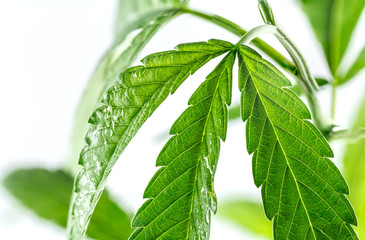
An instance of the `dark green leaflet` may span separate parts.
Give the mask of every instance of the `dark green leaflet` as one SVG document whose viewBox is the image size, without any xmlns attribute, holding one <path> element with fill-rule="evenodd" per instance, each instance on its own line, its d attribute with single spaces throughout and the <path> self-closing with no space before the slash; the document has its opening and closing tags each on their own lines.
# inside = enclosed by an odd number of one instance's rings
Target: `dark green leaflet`
<svg viewBox="0 0 365 240">
<path fill-rule="evenodd" d="M 7 176 L 4 180 L 4 184 L 8 191 L 24 205 L 30 209 L 36 214 L 44 219 L 50 220 L 65 228 L 66 226 L 67 218 L 73 184 L 73 178 L 62 170 L 54 171 L 36 168 L 34 169 L 18 169 Z M 109 196 L 108 192 L 104 191 L 96 208 L 87 231 L 88 236 L 95 239 L 112 240 L 123 240 L 127 239 L 132 231 L 130 224 L 131 217 L 121 209 L 118 206 Z"/>
<path fill-rule="evenodd" d="M 107 178 L 113 166 L 132 138 L 147 119 L 166 98 L 169 94 L 175 92 L 178 87 L 188 76 L 196 71 L 209 60 L 230 50 L 232 44 L 219 40 L 212 40 L 208 41 L 178 45 L 176 50 L 152 54 L 143 59 L 144 66 L 131 67 L 120 74 L 120 82 L 108 90 L 103 98 L 104 105 L 95 110 L 89 120 L 92 125 L 85 138 L 87 144 L 81 152 L 79 162 L 83 167 L 77 176 L 75 182 L 75 197 L 71 215 L 71 238 L 78 239 L 84 234 L 90 217 L 102 191 Z"/>
<path fill-rule="evenodd" d="M 266 216 L 273 221 L 274 239 L 358 239 L 350 224 L 357 225 L 356 216 L 349 202 L 343 194 L 348 194 L 349 190 L 347 185 L 340 172 L 327 157 L 333 157 L 333 153 L 327 142 L 314 125 L 305 119 L 310 119 L 310 113 L 298 96 L 285 87 L 290 86 L 290 81 L 273 66 L 252 49 L 243 45 L 239 50 L 239 86 L 242 93 L 241 103 L 243 120 L 247 122 L 246 128 L 247 146 L 248 153 L 253 153 L 253 170 L 254 180 L 257 187 L 262 186 L 262 196 Z"/>
<path fill-rule="evenodd" d="M 158 157 L 156 165 L 161 167 L 149 183 L 144 193 L 144 198 L 149 198 L 138 211 L 133 219 L 132 226 L 137 228 L 129 239 L 209 239 L 211 211 L 216 212 L 216 198 L 213 186 L 213 179 L 217 164 L 220 147 L 220 139 L 225 140 L 227 125 L 227 106 L 231 101 L 232 69 L 235 58 L 235 51 L 231 51 L 208 76 L 206 81 L 202 83 L 189 100 L 190 107 L 177 119 L 169 132 L 173 135 L 164 147 Z"/>
</svg>

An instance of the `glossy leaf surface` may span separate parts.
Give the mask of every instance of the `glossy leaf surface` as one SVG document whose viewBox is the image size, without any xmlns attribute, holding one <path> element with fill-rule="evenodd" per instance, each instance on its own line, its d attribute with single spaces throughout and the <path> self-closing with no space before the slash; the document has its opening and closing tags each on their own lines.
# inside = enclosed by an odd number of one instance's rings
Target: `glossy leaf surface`
<svg viewBox="0 0 365 240">
<path fill-rule="evenodd" d="M 129 66 L 134 61 L 138 54 L 157 31 L 167 22 L 180 13 L 176 10 L 166 10 L 166 11 L 155 13 L 155 15 L 150 15 L 145 19 L 138 22 L 130 27 L 128 32 L 125 28 L 124 30 L 105 55 L 98 65 L 84 92 L 76 112 L 74 128 L 72 134 L 72 142 L 70 159 L 73 163 L 77 163 L 78 155 L 84 144 L 83 139 L 87 131 L 88 127 L 87 121 L 89 117 L 98 105 L 102 96 L 106 89 L 117 82 L 118 74 Z M 141 24 L 148 19 L 148 21 L 145 25 Z"/>
<path fill-rule="evenodd" d="M 8 191 L 24 205 L 30 209 L 40 217 L 54 222 L 63 227 L 66 227 L 68 211 L 69 207 L 73 184 L 73 178 L 61 170 L 55 171 L 51 171 L 44 169 L 37 169 L 20 169 L 13 172 L 4 179 L 4 184 Z M 92 238 L 106 240 L 127 239 L 132 230 L 130 224 L 130 217 L 111 200 L 108 193 L 105 190 L 96 208 L 86 235 Z"/>
<path fill-rule="evenodd" d="M 332 73 L 332 74 L 336 75 L 337 69 L 342 59 L 347 48 L 356 24 L 365 5 L 365 0 L 300 0 L 303 9 L 310 21 L 316 35 L 323 48 Z"/>
<path fill-rule="evenodd" d="M 189 100 L 190 107 L 176 120 L 169 133 L 173 135 L 159 154 L 156 165 L 160 167 L 148 185 L 144 193 L 144 198 L 148 199 L 137 212 L 132 223 L 132 227 L 138 227 L 129 239 L 209 239 L 211 212 L 216 212 L 216 197 L 213 185 L 220 147 L 220 139 L 225 141 L 227 125 L 227 106 L 231 101 L 232 69 L 235 57 L 235 52 L 231 51 L 206 78 Z"/>
<path fill-rule="evenodd" d="M 75 197 L 73 206 L 71 210 L 71 239 L 80 239 L 86 229 L 88 222 L 105 184 L 107 178 L 115 163 L 130 141 L 145 121 L 166 98 L 169 94 L 174 92 L 184 80 L 211 59 L 226 52 L 231 48 L 231 44 L 217 40 L 177 45 L 176 50 L 151 54 L 142 60 L 144 65 L 132 67 L 121 73 L 119 83 L 109 89 L 103 97 L 103 105 L 94 111 L 89 120 L 92 125 L 85 138 L 87 144 L 83 149 L 80 155 L 79 164 L 84 166 L 75 179 Z"/>
<path fill-rule="evenodd" d="M 349 202 L 343 194 L 348 194 L 349 190 L 345 181 L 338 169 L 327 157 L 333 157 L 333 152 L 324 138 L 315 126 L 306 119 L 310 119 L 310 112 L 297 95 L 287 88 L 291 83 L 286 77 L 271 64 L 263 59 L 257 52 L 243 45 L 239 50 L 239 86 L 242 93 L 241 97 L 242 115 L 243 120 L 247 121 L 246 128 L 247 149 L 249 153 L 253 153 L 253 169 L 254 181 L 257 187 L 261 186 L 263 202 L 266 216 L 273 221 L 273 234 L 275 239 L 358 239 L 350 224 L 357 225 L 356 216 Z"/>
<path fill-rule="evenodd" d="M 365 238 L 365 177 L 364 173 L 365 165 L 365 139 L 362 139 L 354 143 L 348 143 L 346 148 L 343 161 L 344 165 L 344 173 L 345 175 L 351 190 L 350 200 L 353 205 L 359 221 L 359 226 L 356 230 L 358 234 L 360 239 Z M 365 100 L 363 100 L 352 128 L 354 131 L 362 127 L 365 127 Z"/>
</svg>

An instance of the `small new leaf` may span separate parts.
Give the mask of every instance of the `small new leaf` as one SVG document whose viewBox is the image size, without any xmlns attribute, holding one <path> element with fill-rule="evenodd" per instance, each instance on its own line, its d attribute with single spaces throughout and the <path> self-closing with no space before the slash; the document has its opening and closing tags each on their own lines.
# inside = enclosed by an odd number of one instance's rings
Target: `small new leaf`
<svg viewBox="0 0 365 240">
<path fill-rule="evenodd" d="M 266 216 L 273 221 L 273 234 L 275 239 L 358 239 L 350 224 L 357 225 L 356 218 L 351 205 L 343 194 L 348 194 L 349 190 L 347 185 L 340 172 L 327 157 L 333 157 L 333 153 L 327 142 L 314 125 L 305 119 L 310 119 L 310 113 L 299 97 L 286 87 L 291 85 L 289 80 L 272 65 L 249 47 L 241 46 L 239 50 L 239 86 L 242 93 L 241 102 L 242 119 L 247 122 L 246 129 L 247 145 L 248 153 L 253 153 L 253 169 L 254 181 L 257 187 L 262 186 L 262 196 Z"/>
<path fill-rule="evenodd" d="M 151 54 L 142 60 L 144 65 L 130 68 L 121 73 L 119 83 L 109 89 L 103 98 L 104 105 L 95 110 L 89 120 L 92 125 L 86 136 L 86 145 L 81 152 L 79 163 L 83 168 L 75 179 L 75 194 L 71 211 L 71 239 L 80 239 L 86 230 L 88 222 L 103 189 L 107 178 L 115 163 L 132 138 L 147 119 L 166 98 L 171 93 L 175 92 L 178 87 L 188 76 L 196 71 L 208 61 L 232 49 L 232 44 L 218 40 L 211 40 L 209 41 L 177 45 L 176 50 Z"/>
<path fill-rule="evenodd" d="M 213 179 L 217 164 L 220 147 L 220 139 L 224 141 L 226 137 L 227 121 L 227 106 L 231 101 L 232 68 L 235 58 L 235 51 L 231 51 L 208 76 L 188 101 L 190 106 L 176 121 L 169 132 L 173 135 L 163 148 L 157 159 L 157 166 L 161 166 L 146 188 L 143 198 L 149 198 L 138 211 L 133 219 L 132 226 L 137 228 L 130 238 L 134 240 L 139 239 L 209 239 L 211 212 L 216 212 L 216 198 L 213 186 Z"/>
</svg>

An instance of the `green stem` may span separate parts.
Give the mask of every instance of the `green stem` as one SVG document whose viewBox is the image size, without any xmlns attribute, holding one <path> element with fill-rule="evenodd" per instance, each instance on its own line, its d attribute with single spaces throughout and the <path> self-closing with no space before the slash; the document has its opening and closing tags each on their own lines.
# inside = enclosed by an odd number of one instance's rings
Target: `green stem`
<svg viewBox="0 0 365 240">
<path fill-rule="evenodd" d="M 213 14 L 208 14 L 195 10 L 187 8 L 182 9 L 182 13 L 187 13 L 199 17 L 217 25 L 223 28 L 241 38 L 247 31 L 242 28 L 238 25 L 234 23 L 229 20 L 217 15 Z M 266 54 L 284 69 L 295 76 L 298 76 L 298 73 L 297 69 L 293 63 L 261 39 L 255 38 L 257 39 L 252 40 L 252 43 Z"/>
<path fill-rule="evenodd" d="M 332 89 L 331 102 L 331 119 L 333 123 L 335 121 L 335 117 L 336 103 L 336 97 L 337 93 L 336 95 L 337 81 L 338 83 L 337 79 L 335 79 L 332 85 Z"/>
<path fill-rule="evenodd" d="M 320 106 L 316 97 L 315 93 L 318 89 L 317 83 L 310 72 L 307 64 L 303 56 L 294 43 L 283 30 L 276 22 L 271 8 L 269 4 L 266 0 L 259 0 L 259 9 L 262 17 L 265 23 L 274 25 L 278 28 L 274 35 L 282 44 L 287 50 L 299 71 L 299 75 L 297 79 L 302 87 L 307 98 L 309 103 L 310 108 L 312 112 L 314 122 L 321 131 L 325 136 L 329 136 L 329 134 L 332 129 L 332 125 L 327 122 L 322 113 Z"/>
<path fill-rule="evenodd" d="M 289 38 L 279 26 L 267 25 L 267 27 L 261 26 L 252 30 L 248 36 L 244 36 L 240 41 L 247 43 L 252 40 L 253 44 L 264 52 L 284 69 L 298 78 L 301 84 L 309 103 L 310 108 L 312 112 L 314 122 L 325 136 L 331 127 L 324 118 L 319 104 L 314 92 L 318 89 L 318 86 L 311 74 L 304 58 L 293 42 Z M 238 36 L 243 36 L 248 32 L 246 31 L 236 24 L 220 16 L 207 14 L 205 13 L 187 8 L 183 8 L 182 13 L 188 13 L 206 20 L 219 26 Z M 263 33 L 272 32 L 275 27 L 275 32 L 274 34 L 287 50 L 293 60 L 295 65 L 281 54 L 265 42 L 257 38 L 257 36 Z"/>
<path fill-rule="evenodd" d="M 238 41 L 237 45 L 246 45 L 259 36 L 265 34 L 275 34 L 277 31 L 277 27 L 272 25 L 263 25 L 256 27 L 249 31 Z"/>
<path fill-rule="evenodd" d="M 276 27 L 278 28 L 277 34 L 281 37 L 282 37 L 285 42 L 287 42 L 292 49 L 293 51 L 298 57 L 303 67 L 303 73 L 304 71 L 309 81 L 309 84 L 316 90 L 318 90 L 318 86 L 312 75 L 309 70 L 309 68 L 306 61 L 302 54 L 294 43 L 284 31 L 280 26 Z"/>
<path fill-rule="evenodd" d="M 304 58 L 296 46 L 285 33 L 280 27 L 277 27 L 277 31 L 275 35 L 280 42 L 281 42 L 288 52 L 293 60 L 299 71 L 300 75 L 300 82 L 302 86 L 305 91 L 304 92 L 308 100 L 309 104 L 312 114 L 313 120 L 315 124 L 321 131 L 326 137 L 331 129 L 331 126 L 326 119 L 323 114 L 319 103 L 316 97 L 315 92 L 318 88 L 318 86 L 315 80 L 312 76 L 310 72 L 307 64 Z"/>
</svg>

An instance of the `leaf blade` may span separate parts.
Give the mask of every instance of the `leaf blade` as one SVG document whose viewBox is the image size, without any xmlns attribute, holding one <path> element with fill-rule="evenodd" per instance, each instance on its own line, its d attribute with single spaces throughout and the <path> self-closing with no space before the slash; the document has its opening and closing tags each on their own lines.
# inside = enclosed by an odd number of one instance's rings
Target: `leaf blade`
<svg viewBox="0 0 365 240">
<path fill-rule="evenodd" d="M 161 166 L 145 189 L 144 198 L 149 198 L 138 211 L 133 220 L 132 225 L 138 228 L 129 239 L 209 239 L 209 226 L 211 211 L 216 212 L 216 203 L 213 185 L 213 179 L 218 159 L 220 141 L 225 139 L 227 124 L 227 105 L 231 99 L 231 89 L 232 71 L 235 55 L 234 50 L 226 56 L 194 93 L 189 100 L 190 107 L 178 118 L 172 127 L 170 133 L 174 134 L 166 144 L 158 157 L 156 166 Z"/>
<path fill-rule="evenodd" d="M 243 46 L 239 48 L 239 76 L 242 95 L 241 102 L 244 122 L 247 120 L 246 133 L 248 153 L 253 153 L 253 170 L 256 187 L 262 186 L 262 193 L 265 212 L 267 217 L 274 222 L 274 239 L 306 239 L 309 235 L 313 238 L 321 238 L 322 233 L 335 239 L 358 239 L 350 224 L 356 225 L 356 217 L 349 202 L 342 194 L 348 194 L 347 184 L 335 166 L 327 157 L 333 157 L 333 152 L 324 138 L 311 122 L 305 120 L 310 118 L 310 114 L 307 108 L 296 95 L 286 88 L 291 84 L 274 66 L 262 59 L 260 55 L 250 48 Z M 247 105 L 251 111 L 244 110 Z M 339 232 L 345 225 L 344 232 Z"/>
<path fill-rule="evenodd" d="M 116 28 L 121 32 L 116 33 L 115 40 L 113 44 L 100 61 L 97 66 L 82 95 L 81 99 L 77 108 L 71 142 L 71 166 L 74 166 L 75 161 L 78 157 L 77 155 L 83 146 L 83 140 L 88 128 L 87 121 L 90 115 L 98 105 L 103 93 L 111 86 L 116 83 L 116 80 L 120 72 L 130 66 L 140 52 L 158 30 L 162 28 L 167 22 L 180 14 L 180 11 L 175 9 L 159 10 L 155 7 L 150 9 L 154 9 L 153 13 L 144 10 L 133 16 L 136 21 L 129 21 L 129 25 L 126 23 Z M 75 171 L 72 167 L 70 171 Z"/>
<path fill-rule="evenodd" d="M 164 100 L 190 75 L 211 59 L 228 51 L 224 41 L 210 40 L 212 41 L 179 45 L 175 51 L 168 51 L 150 55 L 143 59 L 144 66 L 138 66 L 130 68 L 121 73 L 119 83 L 110 88 L 103 97 L 103 105 L 94 111 L 90 118 L 91 127 L 85 138 L 86 144 L 81 153 L 79 163 L 83 168 L 76 177 L 73 206 L 71 210 L 71 237 L 78 239 L 85 232 L 88 221 L 98 200 L 110 171 L 132 138 L 147 119 Z"/>
</svg>

